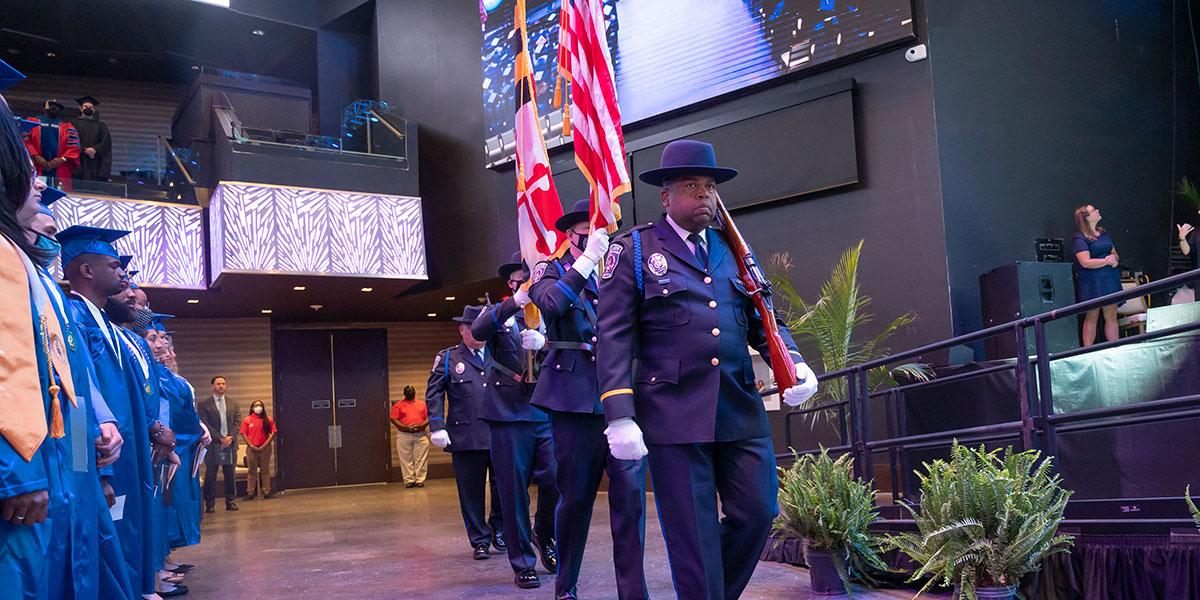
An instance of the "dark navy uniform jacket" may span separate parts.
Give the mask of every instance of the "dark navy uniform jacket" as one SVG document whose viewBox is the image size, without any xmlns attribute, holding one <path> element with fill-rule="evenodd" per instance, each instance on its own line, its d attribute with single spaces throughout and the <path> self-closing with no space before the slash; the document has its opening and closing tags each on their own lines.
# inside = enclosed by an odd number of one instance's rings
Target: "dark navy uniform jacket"
<svg viewBox="0 0 1200 600">
<path fill-rule="evenodd" d="M 570 255 L 564 259 L 556 259 L 538 264 L 533 272 L 534 282 L 530 289 L 530 296 L 535 305 L 541 310 L 547 331 L 547 353 L 532 400 L 533 404 L 547 409 L 565 412 L 599 414 L 603 412 L 599 397 L 596 367 L 595 345 L 597 341 L 595 321 L 599 295 L 596 278 L 585 279 L 578 271 L 571 268 Z"/>
<path fill-rule="evenodd" d="M 487 400 L 481 408 L 480 415 L 484 420 L 502 422 L 548 422 L 548 415 L 541 410 L 530 405 L 531 385 L 524 382 L 525 373 L 528 367 L 526 353 L 521 346 L 520 329 L 515 320 L 512 326 L 505 325 L 509 318 L 515 317 L 519 309 L 513 299 L 509 298 L 500 304 L 485 307 L 472 325 L 472 336 L 477 340 L 486 342 L 488 362 L 487 369 Z"/>
<path fill-rule="evenodd" d="M 659 223 L 639 226 L 615 239 L 605 257 L 600 284 L 598 362 L 599 383 L 607 421 L 632 416 L 640 424 L 648 444 L 679 444 L 742 440 L 771 435 L 768 420 L 756 383 L 748 345 L 767 356 L 765 335 L 738 272 L 734 257 L 716 230 L 707 228 L 709 263 L 707 271 L 665 219 Z M 780 333 L 797 363 L 802 360 L 786 327 L 780 322 Z M 640 249 L 634 247 L 633 235 L 640 237 Z M 637 281 L 638 269 L 643 279 L 640 290 Z"/>
<path fill-rule="evenodd" d="M 490 430 L 481 417 L 481 408 L 486 401 L 487 383 L 484 366 L 470 349 L 460 342 L 457 346 L 438 352 L 427 385 L 426 399 L 431 431 L 447 430 L 451 442 L 446 451 L 490 450 Z M 448 397 L 449 409 L 445 408 Z"/>
</svg>

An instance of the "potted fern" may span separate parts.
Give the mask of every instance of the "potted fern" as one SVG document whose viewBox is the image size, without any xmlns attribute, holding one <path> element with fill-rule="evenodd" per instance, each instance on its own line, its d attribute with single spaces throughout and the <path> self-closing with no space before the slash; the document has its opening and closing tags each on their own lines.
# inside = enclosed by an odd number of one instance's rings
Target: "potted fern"
<svg viewBox="0 0 1200 600">
<path fill-rule="evenodd" d="M 955 586 L 954 599 L 981 600 L 985 599 L 1010 600 L 1016 596 L 1016 587 L 1022 576 L 1039 568 L 1041 560 L 1050 555 L 1068 551 L 1073 542 L 1071 537 L 1056 533 L 1071 492 L 1063 489 L 1058 476 L 1051 473 L 1051 458 L 1042 459 L 1038 451 L 1013 452 L 1009 447 L 1002 456 L 998 450 L 973 449 L 954 442 L 949 463 L 940 459 L 924 465 L 925 473 L 918 472 L 921 482 L 921 502 L 918 509 L 904 503 L 916 522 L 918 533 L 890 536 L 889 542 L 921 565 L 909 581 L 931 576 L 918 595 L 936 582 Z"/>
<path fill-rule="evenodd" d="M 851 581 L 856 579 L 874 583 L 869 574 L 872 569 L 886 572 L 887 568 L 880 555 L 881 540 L 873 536 L 867 529 L 878 517 L 871 484 L 852 476 L 853 458 L 844 454 L 834 461 L 824 448 L 816 455 L 798 455 L 793 448 L 794 461 L 790 467 L 780 467 L 779 513 L 773 526 L 776 532 L 803 538 L 813 591 L 819 594 L 838 594 L 843 590 L 852 597 Z"/>
</svg>

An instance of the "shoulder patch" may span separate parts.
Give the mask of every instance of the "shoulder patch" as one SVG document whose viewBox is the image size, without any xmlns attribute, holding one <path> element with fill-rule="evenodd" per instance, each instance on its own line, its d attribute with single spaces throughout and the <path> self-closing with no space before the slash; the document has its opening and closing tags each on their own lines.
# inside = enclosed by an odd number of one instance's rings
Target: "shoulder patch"
<svg viewBox="0 0 1200 600">
<path fill-rule="evenodd" d="M 620 257 L 624 250 L 624 246 L 620 244 L 611 244 L 605 256 L 603 263 L 603 268 L 601 278 L 605 280 L 610 279 L 614 273 L 619 263 Z"/>
<path fill-rule="evenodd" d="M 435 355 L 435 359 L 431 371 L 437 372 L 443 358 L 443 354 L 444 353 L 440 352 Z"/>
<path fill-rule="evenodd" d="M 546 272 L 549 263 L 544 261 L 537 264 L 533 272 L 532 277 L 532 283 L 536 284 L 543 278 Z"/>
</svg>

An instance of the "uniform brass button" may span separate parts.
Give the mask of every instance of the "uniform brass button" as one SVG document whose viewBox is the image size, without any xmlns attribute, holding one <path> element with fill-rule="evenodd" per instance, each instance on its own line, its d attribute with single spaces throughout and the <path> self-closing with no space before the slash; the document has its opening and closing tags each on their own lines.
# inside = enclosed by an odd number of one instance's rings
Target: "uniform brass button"
<svg viewBox="0 0 1200 600">
<path fill-rule="evenodd" d="M 592 301 L 593 305 L 598 305 L 598 299 L 593 299 Z"/>
<path fill-rule="evenodd" d="M 710 276 L 706 276 L 703 281 L 704 281 L 705 284 L 710 284 L 712 283 L 712 279 Z"/>
<path fill-rule="evenodd" d="M 662 291 L 663 296 L 664 295 L 667 295 L 669 293 L 667 289 L 664 288 Z"/>
<path fill-rule="evenodd" d="M 561 365 L 560 364 L 556 364 L 555 367 L 555 369 L 561 369 Z"/>
<path fill-rule="evenodd" d="M 595 356 L 592 356 L 591 359 L 592 362 L 595 362 L 596 359 Z"/>
<path fill-rule="evenodd" d="M 718 358 L 714 357 L 710 361 L 713 366 L 717 366 L 721 363 L 720 362 Z"/>
<path fill-rule="evenodd" d="M 650 379 L 651 384 L 652 383 L 656 382 L 656 376 L 652 376 Z"/>
<path fill-rule="evenodd" d="M 720 332 L 719 328 L 713 328 L 711 333 L 712 333 L 713 336 L 719 336 Z"/>
<path fill-rule="evenodd" d="M 598 337 L 594 336 L 591 339 L 592 344 L 597 342 L 597 338 Z"/>
<path fill-rule="evenodd" d="M 487 387 L 487 385 L 489 384 L 485 383 L 484 382 L 483 387 Z"/>
<path fill-rule="evenodd" d="M 715 309 L 717 306 L 717 302 L 714 300 L 713 300 L 708 303 L 709 308 L 710 307 Z"/>
</svg>

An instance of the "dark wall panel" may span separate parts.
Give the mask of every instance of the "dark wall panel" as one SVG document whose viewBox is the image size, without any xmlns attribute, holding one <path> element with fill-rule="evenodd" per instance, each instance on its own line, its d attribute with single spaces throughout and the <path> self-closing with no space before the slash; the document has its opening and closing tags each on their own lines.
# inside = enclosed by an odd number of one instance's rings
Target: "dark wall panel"
<svg viewBox="0 0 1200 600">
<path fill-rule="evenodd" d="M 980 328 L 978 275 L 996 266 L 1016 260 L 1033 260 L 1035 237 L 1070 237 L 1074 229 L 1072 210 L 1089 202 L 1101 208 L 1124 264 L 1159 278 L 1166 271 L 1175 122 L 1172 113 L 1173 35 L 1181 45 L 1186 41 L 1185 22 L 1173 29 L 1170 2 L 1027 2 L 1019 11 L 1004 3 L 927 0 L 930 47 L 955 331 L 962 334 Z M 1177 71 L 1183 79 L 1192 78 L 1190 63 Z"/>
</svg>

